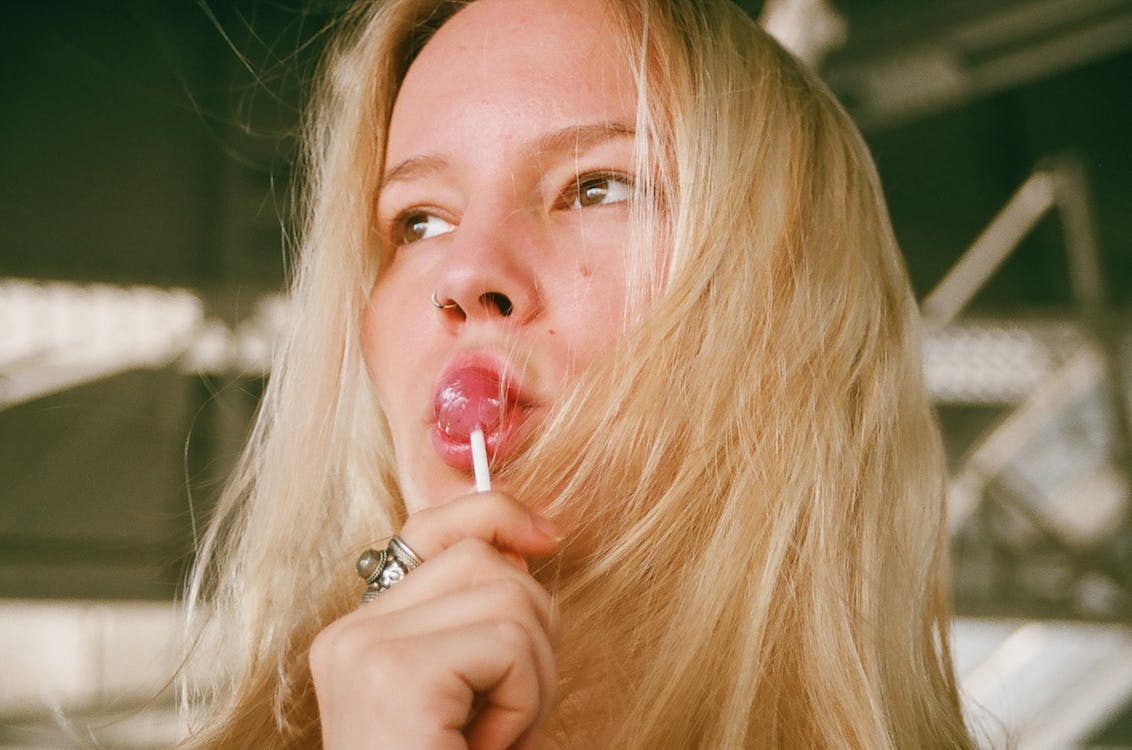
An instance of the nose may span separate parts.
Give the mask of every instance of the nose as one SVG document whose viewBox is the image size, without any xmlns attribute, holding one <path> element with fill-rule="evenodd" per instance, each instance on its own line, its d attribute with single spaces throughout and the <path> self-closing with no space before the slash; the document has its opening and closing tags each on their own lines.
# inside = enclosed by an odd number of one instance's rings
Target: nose
<svg viewBox="0 0 1132 750">
<path fill-rule="evenodd" d="M 528 323 L 540 313 L 541 302 L 534 264 L 537 253 L 530 245 L 533 241 L 533 228 L 524 226 L 522 220 L 500 222 L 491 227 L 481 227 L 470 217 L 465 215 L 439 271 L 432 301 L 438 312 L 450 322 L 504 320 L 516 324 Z"/>
</svg>

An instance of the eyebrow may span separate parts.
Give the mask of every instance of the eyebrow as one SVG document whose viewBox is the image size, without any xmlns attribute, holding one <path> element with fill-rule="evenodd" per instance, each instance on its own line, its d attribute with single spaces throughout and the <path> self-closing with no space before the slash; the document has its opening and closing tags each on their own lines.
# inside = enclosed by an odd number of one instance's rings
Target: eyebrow
<svg viewBox="0 0 1132 750">
<path fill-rule="evenodd" d="M 596 122 L 568 126 L 546 134 L 538 139 L 535 146 L 536 153 L 540 155 L 547 153 L 556 154 L 572 151 L 582 151 L 602 142 L 622 137 L 634 137 L 635 129 L 630 125 L 614 121 Z M 382 179 L 380 189 L 384 188 L 393 182 L 410 180 L 438 172 L 447 166 L 448 161 L 439 155 L 427 154 L 408 158 L 386 170 Z"/>
<path fill-rule="evenodd" d="M 555 154 L 564 152 L 585 150 L 599 143 L 621 137 L 633 137 L 635 133 L 634 127 L 618 122 L 608 121 L 570 126 L 547 134 L 538 139 L 536 149 L 539 154 L 548 153 Z"/>
</svg>

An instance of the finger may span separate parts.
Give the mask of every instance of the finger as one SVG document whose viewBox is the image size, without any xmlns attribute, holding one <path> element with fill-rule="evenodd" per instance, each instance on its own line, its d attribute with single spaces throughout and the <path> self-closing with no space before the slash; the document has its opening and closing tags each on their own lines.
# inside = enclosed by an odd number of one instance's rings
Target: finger
<svg viewBox="0 0 1132 750">
<path fill-rule="evenodd" d="M 544 593 L 532 599 L 528 590 L 519 581 L 505 580 L 484 585 L 450 596 L 438 598 L 417 606 L 398 610 L 367 621 L 360 620 L 352 626 L 354 632 L 345 635 L 351 642 L 346 646 L 357 651 L 391 641 L 499 620 L 513 620 L 525 628 L 531 641 L 542 693 L 553 693 L 556 662 L 553 645 L 557 620 L 549 595 Z"/>
<path fill-rule="evenodd" d="M 467 621 L 477 612 L 493 613 L 532 612 L 537 626 L 554 638 L 558 624 L 556 611 L 550 594 L 529 575 L 518 572 L 495 551 L 488 547 L 486 554 L 475 548 L 485 547 L 485 543 L 468 539 L 442 555 L 428 566 L 413 572 L 411 585 L 405 582 L 384 593 L 371 604 L 359 608 L 355 615 L 360 620 L 381 617 L 381 628 L 387 629 L 409 621 L 421 624 L 412 630 L 430 630 Z M 413 610 L 412 618 L 396 615 Z"/>
<path fill-rule="evenodd" d="M 538 726 L 529 729 L 508 750 L 537 750 L 541 745 L 541 734 Z"/>
<path fill-rule="evenodd" d="M 510 579 L 514 579 L 523 585 L 534 600 L 547 601 L 546 590 L 527 573 L 525 566 L 515 566 L 508 554 L 501 552 L 480 539 L 467 538 L 429 559 L 426 565 L 412 571 L 405 581 L 383 592 L 370 602 L 365 603 L 358 608 L 357 613 L 382 613 L 413 606 L 443 596 L 460 592 L 481 584 Z"/>
<path fill-rule="evenodd" d="M 537 557 L 553 554 L 560 546 L 561 534 L 553 523 L 511 497 L 499 492 L 486 492 L 467 495 L 441 505 L 422 509 L 409 517 L 399 535 L 420 557 L 426 561 L 465 538 L 478 538 L 502 551 Z"/>
<path fill-rule="evenodd" d="M 543 723 L 552 705 L 555 675 L 543 676 L 539 674 L 536 645 L 525 628 L 510 619 L 461 628 L 455 638 L 438 638 L 432 653 L 441 662 L 452 666 L 464 689 L 453 684 L 450 694 L 462 705 L 463 715 L 455 711 L 449 714 L 456 722 L 448 727 L 461 730 L 470 750 L 506 750 L 530 731 Z M 466 709 L 475 695 L 481 698 L 479 710 L 469 723 Z"/>
<path fill-rule="evenodd" d="M 556 674 L 549 643 L 540 628 L 530 628 L 515 619 L 497 618 L 390 640 L 373 640 L 374 630 L 369 631 L 369 642 L 357 643 L 361 628 L 337 629 L 335 649 L 320 636 L 319 654 L 312 653 L 312 672 L 325 725 L 333 724 L 340 747 L 362 747 L 378 736 L 419 739 L 409 746 L 465 746 L 464 732 L 475 725 L 479 744 L 468 743 L 468 748 L 507 748 L 526 732 L 543 722 L 553 699 Z M 360 711 L 375 723 L 366 732 L 380 728 L 374 736 L 354 734 L 358 723 L 350 717 Z M 328 680 L 329 672 L 355 675 L 347 682 Z M 468 713 L 473 706 L 479 706 L 473 717 Z M 436 744 L 441 737 L 448 742 Z"/>
</svg>

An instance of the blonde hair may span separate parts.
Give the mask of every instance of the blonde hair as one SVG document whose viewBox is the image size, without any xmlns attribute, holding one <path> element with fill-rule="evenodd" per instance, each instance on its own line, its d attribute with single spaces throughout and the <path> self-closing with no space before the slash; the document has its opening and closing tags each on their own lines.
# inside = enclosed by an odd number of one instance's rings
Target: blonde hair
<svg viewBox="0 0 1132 750">
<path fill-rule="evenodd" d="M 498 474 L 518 497 L 560 518 L 575 537 L 562 555 L 535 572 L 558 597 L 563 616 L 560 703 L 547 733 L 551 746 L 639 748 L 968 748 L 947 647 L 948 592 L 942 461 L 938 433 L 923 386 L 917 315 L 871 161 L 856 130 L 826 88 L 726 0 L 626 0 L 614 3 L 640 84 L 639 151 L 648 175 L 639 207 L 636 255 L 655 256 L 659 237 L 667 253 L 662 277 L 641 282 L 649 306 L 613 350 L 586 369 L 521 456 Z M 369 286 L 380 270 L 372 214 L 392 101 L 413 54 L 460 4 L 435 0 L 396 0 L 356 11 L 331 55 L 309 132 L 308 205 L 293 293 L 296 323 L 278 358 L 249 445 L 205 538 L 189 593 L 197 654 L 216 654 L 212 681 L 191 698 L 206 707 L 186 747 L 318 747 L 318 721 L 306 652 L 315 633 L 357 602 L 351 563 L 361 549 L 398 528 L 404 513 L 392 465 L 390 441 L 362 366 L 358 330 Z"/>
</svg>

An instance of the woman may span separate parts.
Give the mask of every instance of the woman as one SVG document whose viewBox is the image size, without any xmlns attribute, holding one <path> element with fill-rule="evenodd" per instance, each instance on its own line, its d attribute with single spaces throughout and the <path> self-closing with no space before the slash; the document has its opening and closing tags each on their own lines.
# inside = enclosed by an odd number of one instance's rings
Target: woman
<svg viewBox="0 0 1132 750">
<path fill-rule="evenodd" d="M 940 447 L 921 379 L 916 314 L 870 160 L 855 130 L 825 89 L 726 0 L 477 0 L 394 0 L 359 8 L 331 59 L 310 129 L 309 206 L 295 285 L 296 325 L 275 369 L 247 452 L 205 543 L 191 596 L 211 609 L 195 652 L 219 655 L 189 747 L 270 747 L 950 748 L 968 747 L 947 651 L 947 589 Z M 350 569 L 359 552 L 397 532 L 402 562 L 414 552 L 424 563 L 362 605 Z M 495 491 L 473 492 L 469 436 L 478 425 L 486 434 Z"/>
</svg>

